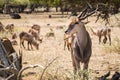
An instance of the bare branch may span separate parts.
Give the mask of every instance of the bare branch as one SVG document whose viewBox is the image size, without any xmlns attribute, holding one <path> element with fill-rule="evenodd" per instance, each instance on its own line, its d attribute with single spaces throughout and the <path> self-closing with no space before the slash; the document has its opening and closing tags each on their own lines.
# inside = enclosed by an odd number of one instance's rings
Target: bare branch
<svg viewBox="0 0 120 80">
<path fill-rule="evenodd" d="M 96 8 L 96 9 L 93 10 L 93 8 L 90 3 L 87 2 L 88 6 L 81 12 L 82 13 L 77 16 L 80 21 L 85 19 L 93 14 L 97 12 L 98 8 L 98 4 Z M 93 11 L 90 11 L 91 10 Z"/>
<path fill-rule="evenodd" d="M 4 80 L 8 80 L 14 76 L 14 74 L 13 74 L 9 76 Z"/>
<path fill-rule="evenodd" d="M 0 71 L 7 70 L 11 69 L 10 68 L 10 66 L 5 68 L 0 68 Z"/>
<path fill-rule="evenodd" d="M 34 65 L 29 65 L 20 70 L 17 77 L 17 80 L 21 80 L 21 76 L 22 72 L 30 68 L 32 68 L 41 67 L 42 69 L 45 68 L 41 65 L 38 64 Z"/>
<path fill-rule="evenodd" d="M 85 8 L 84 8 L 82 12 L 80 12 L 82 13 L 77 16 L 79 18 L 85 15 L 87 11 L 88 7 L 87 7 Z"/>
<path fill-rule="evenodd" d="M 87 1 L 86 2 L 90 9 L 93 9 L 92 5 Z"/>
<path fill-rule="evenodd" d="M 79 18 L 83 16 L 85 16 L 85 14 L 86 14 L 88 9 L 91 8 L 89 9 L 93 9 L 92 5 L 87 1 L 86 2 L 88 6 L 83 9 L 84 10 L 80 12 L 83 12 L 77 16 Z"/>
<path fill-rule="evenodd" d="M 2 68 L 6 67 L 2 64 L 0 64 L 0 69 L 2 66 Z"/>
<path fill-rule="evenodd" d="M 16 58 L 11 64 L 11 65 L 7 67 L 6 68 L 3 64 L 4 68 L 0 68 L 0 71 L 5 70 L 10 70 L 13 66 L 14 62 L 16 62 Z"/>
<path fill-rule="evenodd" d="M 43 75 L 47 68 L 59 57 L 57 57 L 51 61 L 44 69 L 41 75 L 39 80 L 42 80 Z"/>
</svg>

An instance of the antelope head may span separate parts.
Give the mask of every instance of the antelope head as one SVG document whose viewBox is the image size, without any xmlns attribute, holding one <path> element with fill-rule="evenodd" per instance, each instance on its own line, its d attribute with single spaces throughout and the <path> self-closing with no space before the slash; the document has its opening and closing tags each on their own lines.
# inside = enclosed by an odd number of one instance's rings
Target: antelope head
<svg viewBox="0 0 120 80">
<path fill-rule="evenodd" d="M 87 8 L 86 6 L 84 10 L 83 8 L 83 10 L 77 17 L 72 19 L 71 23 L 69 24 L 68 29 L 64 32 L 69 35 L 73 35 L 73 34 L 77 33 L 79 27 L 84 26 L 84 23 L 83 25 L 79 23 L 83 21 L 81 20 L 83 20 L 95 13 L 98 9 L 98 5 L 96 9 L 93 9 L 91 5 L 88 3 L 86 4 L 88 4 Z M 90 10 L 91 10 L 91 11 L 90 12 Z"/>
<path fill-rule="evenodd" d="M 69 24 L 68 29 L 64 32 L 69 35 L 73 35 L 73 34 L 77 33 L 77 26 L 79 23 L 78 19 L 77 18 L 73 18 L 71 23 Z"/>
</svg>

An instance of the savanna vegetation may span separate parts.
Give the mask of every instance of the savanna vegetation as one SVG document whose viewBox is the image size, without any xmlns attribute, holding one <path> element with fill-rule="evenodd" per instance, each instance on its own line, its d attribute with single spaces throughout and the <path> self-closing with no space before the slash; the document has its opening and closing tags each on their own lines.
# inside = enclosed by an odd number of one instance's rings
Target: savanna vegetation
<svg viewBox="0 0 120 80">
<path fill-rule="evenodd" d="M 56 8 L 56 12 L 57 12 L 59 7 L 61 12 L 67 11 L 76 12 L 78 11 L 79 13 L 83 7 L 84 8 L 86 5 L 86 1 L 88 4 L 88 2 L 94 7 L 96 7 L 96 4 L 102 4 L 110 9 L 111 7 L 114 13 L 118 13 L 120 5 L 118 4 L 120 4 L 120 0 L 85 0 L 87 1 L 79 0 L 75 0 L 77 1 L 71 0 L 0 0 L 0 6 L 2 9 L 5 4 L 19 5 L 23 5 L 30 8 L 31 5 L 33 9 L 34 8 L 43 7 L 47 9 L 44 11 L 49 11 L 51 7 L 52 7 Z"/>
<path fill-rule="evenodd" d="M 92 55 L 89 64 L 89 69 L 84 71 L 83 70 L 77 71 L 81 74 L 85 73 L 89 80 L 101 80 L 101 77 L 109 71 L 111 72 L 111 76 L 108 78 L 110 79 L 112 75 L 113 75 L 115 71 L 120 71 L 120 36 L 119 38 L 120 31 L 119 33 L 120 27 L 120 0 L 0 0 L 0 22 L 4 25 L 3 29 L 7 24 L 12 23 L 14 24 L 14 32 L 17 36 L 16 41 L 19 44 L 13 46 L 18 54 L 19 50 L 20 49 L 21 49 L 23 53 L 22 54 L 22 67 L 28 69 L 21 73 L 19 80 L 24 80 L 82 80 L 82 78 L 78 75 L 74 75 L 72 63 L 70 50 L 64 49 L 64 37 L 65 31 L 68 27 L 69 23 L 71 20 L 71 16 L 76 16 L 81 17 L 81 21 L 85 22 L 85 27 L 89 34 L 92 42 Z M 29 29 L 31 29 L 31 25 L 35 25 L 33 24 L 37 24 L 41 27 L 39 35 L 37 36 L 42 37 L 42 43 L 38 43 L 39 49 L 36 49 L 33 45 L 33 49 L 28 50 L 26 44 L 27 46 L 26 40 L 24 44 L 25 44 L 26 48 L 21 48 L 20 46 L 20 42 L 19 35 L 22 31 L 29 32 Z M 91 28 L 95 28 L 96 30 L 99 26 L 104 28 L 103 25 L 111 28 L 111 45 L 109 45 L 109 41 L 107 40 L 106 39 L 106 44 L 103 43 L 103 39 L 101 37 L 101 41 L 100 45 L 97 37 L 91 33 L 93 32 L 89 29 Z M 0 32 L 0 37 L 7 37 L 11 40 L 11 33 L 7 31 L 8 32 Z M 8 15 L 12 13 L 16 13 L 20 15 L 22 17 L 19 19 L 13 19 Z M 92 16 L 90 15 L 95 14 Z"/>
</svg>

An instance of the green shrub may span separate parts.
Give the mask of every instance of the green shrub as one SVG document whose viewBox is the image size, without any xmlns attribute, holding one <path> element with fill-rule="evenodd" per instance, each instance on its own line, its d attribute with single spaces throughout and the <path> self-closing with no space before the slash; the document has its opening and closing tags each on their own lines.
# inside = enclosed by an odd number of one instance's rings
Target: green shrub
<svg viewBox="0 0 120 80">
<path fill-rule="evenodd" d="M 2 8 L 4 3 L 4 0 L 0 0 L 0 8 Z"/>
<path fill-rule="evenodd" d="M 25 5 L 29 4 L 29 0 L 14 0 L 10 3 L 15 4 L 21 4 Z"/>
</svg>

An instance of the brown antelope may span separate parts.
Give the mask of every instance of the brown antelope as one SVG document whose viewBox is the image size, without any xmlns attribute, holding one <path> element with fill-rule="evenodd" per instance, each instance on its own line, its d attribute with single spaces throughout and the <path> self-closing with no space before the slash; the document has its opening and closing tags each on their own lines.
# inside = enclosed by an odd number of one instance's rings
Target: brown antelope
<svg viewBox="0 0 120 80">
<path fill-rule="evenodd" d="M 17 38 L 17 34 L 15 33 L 11 33 L 12 37 L 12 39 L 16 39 Z"/>
<path fill-rule="evenodd" d="M 40 33 L 40 29 L 41 27 L 39 25 L 35 24 L 30 28 L 35 30 L 39 33 Z"/>
<path fill-rule="evenodd" d="M 96 12 L 98 8 L 98 6 L 95 10 L 88 13 L 86 12 L 88 9 L 89 8 L 84 9 L 81 14 L 77 16 L 77 18 L 72 19 L 72 21 L 69 25 L 67 31 L 66 29 L 65 33 L 71 36 L 74 34 L 76 34 L 76 36 L 73 41 L 72 43 L 71 56 L 74 69 L 74 73 L 76 74 L 76 73 L 81 75 L 80 72 L 79 73 L 81 67 L 80 64 L 83 63 L 83 70 L 88 70 L 88 67 L 90 59 L 92 52 L 92 42 L 89 34 L 85 27 L 84 23 L 82 22 L 81 21 L 85 19 L 89 16 Z M 88 80 L 88 76 L 84 73 L 83 74 L 83 79 L 87 78 L 86 79 Z"/>
<path fill-rule="evenodd" d="M 69 35 L 76 34 L 76 36 L 74 40 L 74 43 L 72 43 L 72 48 L 71 52 L 73 64 L 75 74 L 76 72 L 79 73 L 78 71 L 81 71 L 79 70 L 80 68 L 80 63 L 83 63 L 84 64 L 84 68 L 82 69 L 85 69 L 83 70 L 88 69 L 88 66 L 90 58 L 92 51 L 92 44 L 91 39 L 88 32 L 87 31 L 83 23 L 79 21 L 77 21 L 70 23 L 70 24 L 68 28 L 65 32 L 65 33 Z"/>
<path fill-rule="evenodd" d="M 18 44 L 16 38 L 17 38 L 17 34 L 15 33 L 11 33 L 12 37 L 10 40 L 13 45 L 17 45 Z"/>
<path fill-rule="evenodd" d="M 28 32 L 32 34 L 34 36 L 35 40 L 41 41 L 39 42 L 41 43 L 42 42 L 42 38 L 40 38 L 38 33 L 35 31 L 37 30 L 31 29 L 30 28 Z"/>
<path fill-rule="evenodd" d="M 69 35 L 65 34 L 64 35 L 64 51 L 67 45 L 68 50 L 71 50 L 71 46 L 73 41 L 75 37 L 75 35 L 72 35 L 70 38 Z"/>
<path fill-rule="evenodd" d="M 111 45 L 111 29 L 107 27 L 103 27 L 101 28 L 100 28 L 96 30 L 95 30 L 91 28 L 92 33 L 97 36 L 98 36 L 99 40 L 99 45 L 101 42 L 101 37 L 104 36 L 103 43 L 105 44 L 107 40 L 107 35 L 109 39 L 109 45 Z"/>
<path fill-rule="evenodd" d="M 0 21 L 0 31 L 6 31 L 4 28 L 4 26 Z"/>
<path fill-rule="evenodd" d="M 10 32 L 10 33 L 14 31 L 14 24 L 9 24 L 4 28 Z"/>
<path fill-rule="evenodd" d="M 21 48 L 23 46 L 25 49 L 24 42 L 25 41 L 29 42 L 28 43 L 28 50 L 30 50 L 29 45 L 31 45 L 31 49 L 34 49 L 32 48 L 32 44 L 36 47 L 37 51 L 39 49 L 39 45 L 34 39 L 33 35 L 32 35 L 29 33 L 23 31 L 23 33 L 22 31 L 19 35 L 20 40 L 20 44 Z"/>
</svg>

